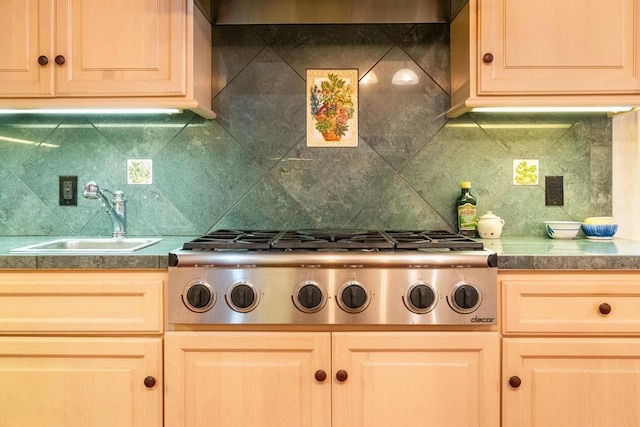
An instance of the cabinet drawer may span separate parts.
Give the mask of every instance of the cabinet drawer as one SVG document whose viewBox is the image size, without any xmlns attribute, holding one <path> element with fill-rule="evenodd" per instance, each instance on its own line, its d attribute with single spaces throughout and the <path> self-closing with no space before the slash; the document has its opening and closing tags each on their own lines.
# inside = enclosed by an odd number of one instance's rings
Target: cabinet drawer
<svg viewBox="0 0 640 427">
<path fill-rule="evenodd" d="M 0 273 L 0 332 L 84 332 L 121 332 L 158 333 L 162 332 L 162 295 L 166 272 L 118 271 L 92 272 L 56 271 L 30 271 L 20 272 L 6 271 Z"/>
<path fill-rule="evenodd" d="M 584 334 L 588 333 L 603 334 L 617 333 L 626 334 L 640 334 L 640 275 L 611 273 L 613 274 L 573 274 L 525 275 L 501 278 L 503 297 L 503 329 L 505 333 L 569 333 Z"/>
</svg>

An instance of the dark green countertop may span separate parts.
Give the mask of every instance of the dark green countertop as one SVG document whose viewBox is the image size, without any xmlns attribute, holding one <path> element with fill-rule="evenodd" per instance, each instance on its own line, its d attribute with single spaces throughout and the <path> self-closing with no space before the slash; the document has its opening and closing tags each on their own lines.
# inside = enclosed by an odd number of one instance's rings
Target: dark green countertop
<svg viewBox="0 0 640 427">
<path fill-rule="evenodd" d="M 555 270 L 640 270 L 640 241 L 636 241 L 621 239 L 615 239 L 608 241 L 596 241 L 580 238 L 569 240 L 558 240 L 542 237 L 509 237 L 498 239 L 478 239 L 484 243 L 485 247 L 494 251 L 498 254 L 498 269 Z"/>
<path fill-rule="evenodd" d="M 498 269 L 558 270 L 640 270 L 640 241 L 617 239 L 610 241 L 592 241 L 582 238 L 570 240 L 557 240 L 541 237 L 510 237 L 499 239 L 480 239 L 488 249 L 495 251 L 498 255 Z M 14 248 L 58 239 L 63 237 L 51 236 L 0 236 L 0 269 L 166 269 L 168 265 L 168 253 L 181 247 L 184 242 L 191 240 L 197 236 L 175 236 L 163 237 L 162 241 L 149 247 L 130 253 L 106 254 L 30 254 L 9 252 Z"/>
</svg>

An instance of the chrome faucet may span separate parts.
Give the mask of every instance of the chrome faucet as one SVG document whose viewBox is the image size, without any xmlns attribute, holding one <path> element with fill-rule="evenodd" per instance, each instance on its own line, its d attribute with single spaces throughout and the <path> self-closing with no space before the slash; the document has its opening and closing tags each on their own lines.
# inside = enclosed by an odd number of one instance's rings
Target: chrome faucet
<svg viewBox="0 0 640 427">
<path fill-rule="evenodd" d="M 102 191 L 94 181 L 90 181 L 86 185 L 82 195 L 84 198 L 96 200 L 106 209 L 107 213 L 111 219 L 113 226 L 113 237 L 118 238 L 124 238 L 126 234 L 126 200 L 122 191 L 116 191 L 112 192 L 106 189 Z M 105 196 L 104 191 L 113 195 L 113 200 L 110 200 Z"/>
</svg>

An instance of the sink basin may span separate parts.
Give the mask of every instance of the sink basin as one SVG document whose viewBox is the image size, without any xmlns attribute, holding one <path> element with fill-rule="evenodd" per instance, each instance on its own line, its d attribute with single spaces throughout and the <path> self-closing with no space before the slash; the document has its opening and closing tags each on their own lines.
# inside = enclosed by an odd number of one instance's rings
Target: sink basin
<svg viewBox="0 0 640 427">
<path fill-rule="evenodd" d="M 119 239 L 113 238 L 66 238 L 12 249 L 10 252 L 27 252 L 50 253 L 92 253 L 133 252 L 138 250 L 155 244 L 162 240 L 162 238 L 123 238 Z"/>
</svg>

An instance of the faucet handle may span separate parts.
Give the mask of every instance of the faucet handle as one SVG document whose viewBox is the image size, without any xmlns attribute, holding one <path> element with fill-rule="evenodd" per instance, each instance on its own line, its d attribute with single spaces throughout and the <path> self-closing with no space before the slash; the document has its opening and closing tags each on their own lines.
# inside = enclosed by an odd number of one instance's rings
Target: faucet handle
<svg viewBox="0 0 640 427">
<path fill-rule="evenodd" d="M 96 200 L 104 207 L 111 218 L 114 230 L 112 235 L 116 238 L 124 238 L 126 234 L 126 200 L 122 191 L 115 191 L 113 192 L 106 189 L 101 190 L 93 180 L 86 184 L 83 194 L 83 197 Z M 113 195 L 113 200 L 111 201 L 105 196 L 105 192 Z"/>
</svg>

